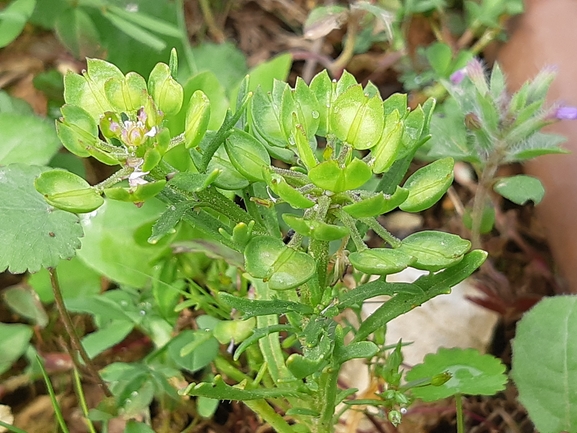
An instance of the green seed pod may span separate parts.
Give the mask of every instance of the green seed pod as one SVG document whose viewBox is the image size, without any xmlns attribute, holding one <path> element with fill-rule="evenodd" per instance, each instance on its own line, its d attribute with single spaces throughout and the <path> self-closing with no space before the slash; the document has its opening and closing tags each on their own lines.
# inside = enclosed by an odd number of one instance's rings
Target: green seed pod
<svg viewBox="0 0 577 433">
<path fill-rule="evenodd" d="M 130 72 L 124 78 L 114 77 L 107 80 L 104 85 L 104 90 L 107 98 L 117 112 L 133 113 L 144 106 L 147 95 L 147 87 L 144 78 L 135 72 Z"/>
<path fill-rule="evenodd" d="M 378 94 L 370 98 L 365 95 L 361 86 L 357 85 L 349 88 L 335 100 L 330 117 L 330 129 L 339 139 L 349 144 L 354 148 L 360 150 L 372 148 L 377 144 L 382 134 L 385 123 L 384 120 L 382 100 Z"/>
<path fill-rule="evenodd" d="M 189 102 L 185 122 L 185 128 L 184 132 L 185 140 L 185 147 L 188 149 L 196 147 L 200 142 L 206 133 L 210 119 L 210 102 L 208 98 L 201 90 L 197 90 L 193 94 Z"/>
<path fill-rule="evenodd" d="M 35 180 L 35 187 L 38 192 L 42 194 L 47 202 L 56 208 L 75 213 L 85 213 L 90 212 L 100 207 L 104 202 L 99 192 L 88 184 L 84 179 L 70 172 L 60 169 L 56 169 L 44 172 Z"/>
<path fill-rule="evenodd" d="M 399 112 L 396 110 L 386 116 L 386 121 L 385 128 L 378 144 L 371 150 L 372 164 L 372 169 L 374 173 L 382 173 L 387 171 L 398 157 L 403 131 L 403 123 L 401 120 Z"/>
<path fill-rule="evenodd" d="M 238 129 L 234 129 L 232 133 L 227 138 L 225 142 L 225 148 L 226 152 L 229 157 L 231 162 L 238 172 L 250 181 L 258 182 L 259 181 L 264 181 L 263 171 L 263 167 L 268 167 L 271 162 L 270 157 L 264 145 L 251 135 Z"/>
<path fill-rule="evenodd" d="M 326 222 L 311 220 L 306 220 L 291 214 L 283 214 L 282 217 L 285 222 L 298 233 L 304 236 L 308 236 L 321 241 L 331 241 L 341 239 L 349 234 L 349 230 L 345 227 L 324 223 Z"/>
<path fill-rule="evenodd" d="M 386 275 L 396 273 L 401 271 L 412 265 L 417 260 L 410 255 L 397 249 L 373 248 L 350 254 L 349 259 L 352 265 L 358 270 L 367 274 L 373 275 Z"/>
<path fill-rule="evenodd" d="M 245 269 L 252 276 L 256 278 L 263 279 L 264 282 L 268 282 L 270 288 L 274 290 L 285 290 L 297 287 L 310 279 L 316 271 L 316 264 L 313 258 L 304 252 L 298 251 L 285 245 L 281 240 L 275 237 L 265 236 L 258 236 L 251 239 L 244 251 L 245 263 Z"/>
<path fill-rule="evenodd" d="M 411 266 L 423 270 L 434 272 L 455 264 L 462 260 L 464 254 L 470 249 L 471 245 L 470 241 L 463 239 L 459 236 L 443 232 L 431 231 L 421 231 L 410 235 L 403 240 L 401 247 L 397 249 L 412 256 L 416 259 Z"/>
<path fill-rule="evenodd" d="M 72 153 L 80 157 L 87 157 L 91 154 L 87 151 L 87 147 L 95 145 L 98 141 L 98 128 L 96 122 L 90 114 L 79 106 L 67 104 L 61 107 L 63 117 L 56 121 L 56 128 L 58 136 L 66 148 Z"/>
<path fill-rule="evenodd" d="M 159 109 L 167 116 L 176 115 L 180 110 L 183 103 L 184 92 L 182 87 L 171 75 L 169 66 L 163 63 L 158 63 L 151 72 L 149 77 L 148 84 L 149 92 Z"/>
<path fill-rule="evenodd" d="M 436 161 L 418 170 L 410 176 L 404 184 L 404 188 L 409 189 L 409 195 L 405 202 L 400 205 L 400 209 L 409 212 L 419 212 L 430 207 L 440 199 L 451 185 L 453 180 L 453 175 L 454 159 L 448 157 Z"/>
</svg>

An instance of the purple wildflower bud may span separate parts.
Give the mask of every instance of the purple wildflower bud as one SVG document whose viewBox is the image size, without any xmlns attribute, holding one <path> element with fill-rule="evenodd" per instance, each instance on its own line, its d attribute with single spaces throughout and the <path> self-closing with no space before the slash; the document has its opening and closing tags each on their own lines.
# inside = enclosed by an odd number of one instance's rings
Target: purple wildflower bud
<svg viewBox="0 0 577 433">
<path fill-rule="evenodd" d="M 456 85 L 460 84 L 467 75 L 467 69 L 465 68 L 461 68 L 453 73 L 450 77 L 450 81 L 454 84 Z"/>
<path fill-rule="evenodd" d="M 554 117 L 559 120 L 576 120 L 577 118 L 577 107 L 569 106 L 562 106 L 564 107 L 559 107 L 556 111 Z"/>
</svg>

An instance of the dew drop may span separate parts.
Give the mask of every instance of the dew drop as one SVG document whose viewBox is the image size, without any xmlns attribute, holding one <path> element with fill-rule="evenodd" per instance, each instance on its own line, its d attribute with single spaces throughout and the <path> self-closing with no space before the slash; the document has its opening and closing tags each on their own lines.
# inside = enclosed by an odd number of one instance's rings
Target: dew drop
<svg viewBox="0 0 577 433">
<path fill-rule="evenodd" d="M 123 300 L 121 302 L 120 300 L 120 304 L 123 308 L 124 307 L 128 306 L 128 302 Z"/>
<path fill-rule="evenodd" d="M 313 119 L 318 119 L 320 115 L 318 111 L 313 111 L 312 110 L 311 115 Z"/>
<path fill-rule="evenodd" d="M 169 208 L 171 211 L 175 211 L 176 209 L 177 208 L 173 205 L 169 206 Z"/>
<path fill-rule="evenodd" d="M 136 391 L 134 391 L 131 393 L 131 397 L 134 398 L 138 396 L 138 392 Z"/>
<path fill-rule="evenodd" d="M 295 140 L 293 136 L 290 136 L 288 139 L 289 144 L 291 145 L 295 145 Z"/>
<path fill-rule="evenodd" d="M 146 311 L 142 309 L 142 310 L 139 311 L 139 313 L 141 316 L 145 316 L 146 315 Z"/>
</svg>

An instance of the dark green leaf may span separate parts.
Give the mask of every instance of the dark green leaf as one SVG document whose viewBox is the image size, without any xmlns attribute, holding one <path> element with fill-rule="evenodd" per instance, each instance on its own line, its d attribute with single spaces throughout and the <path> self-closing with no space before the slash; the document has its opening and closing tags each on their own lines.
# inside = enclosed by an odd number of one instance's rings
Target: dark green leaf
<svg viewBox="0 0 577 433">
<path fill-rule="evenodd" d="M 102 54 L 102 50 L 100 46 L 100 39 L 98 31 L 94 23 L 85 10 L 78 7 L 70 7 L 62 12 L 56 20 L 55 27 L 56 34 L 62 43 L 79 59 L 91 56 L 96 56 Z"/>
<path fill-rule="evenodd" d="M 178 336 L 171 340 L 168 346 L 168 353 L 173 361 L 182 368 L 191 372 L 195 372 L 205 367 L 216 358 L 219 348 L 219 343 L 210 333 L 203 330 L 195 331 L 187 330 L 179 333 Z"/>
<path fill-rule="evenodd" d="M 274 398 L 293 397 L 300 397 L 300 393 L 290 388 L 254 389 L 243 389 L 247 386 L 245 382 L 235 386 L 230 386 L 225 383 L 219 374 L 214 379 L 213 383 L 192 383 L 185 389 L 179 392 L 183 395 L 198 396 L 203 396 L 220 400 L 254 400 Z"/>
<path fill-rule="evenodd" d="M 275 315 L 282 315 L 291 312 L 296 312 L 305 315 L 312 314 L 313 309 L 308 305 L 295 302 L 280 300 L 251 300 L 231 295 L 227 293 L 220 293 L 219 296 L 226 304 L 242 312 L 244 318 L 248 318 L 256 316 Z"/>
<path fill-rule="evenodd" d="M 2 374 L 8 370 L 11 366 L 26 350 L 33 332 L 31 327 L 23 324 L 10 324 L 0 323 L 0 374 Z"/>
<path fill-rule="evenodd" d="M 411 310 L 438 295 L 450 293 L 452 287 L 462 281 L 474 272 L 485 260 L 487 256 L 486 252 L 480 250 L 476 250 L 467 254 L 459 263 L 436 274 L 423 276 L 411 284 L 421 289 L 419 291 L 414 291 L 407 293 L 398 293 L 379 308 L 362 323 L 353 341 L 362 341 L 376 330 L 385 326 L 391 320 Z"/>
<path fill-rule="evenodd" d="M 0 48 L 7 46 L 11 42 L 19 35 L 24 28 L 25 24 L 32 14 L 37 0 L 14 0 L 6 7 L 0 11 Z"/>
</svg>

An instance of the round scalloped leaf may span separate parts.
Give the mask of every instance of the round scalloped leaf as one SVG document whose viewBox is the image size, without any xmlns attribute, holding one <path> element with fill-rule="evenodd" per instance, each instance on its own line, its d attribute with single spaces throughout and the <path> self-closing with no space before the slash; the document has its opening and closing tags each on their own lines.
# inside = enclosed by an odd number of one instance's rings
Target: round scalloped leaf
<svg viewBox="0 0 577 433">
<path fill-rule="evenodd" d="M 429 385 L 412 388 L 413 395 L 425 401 L 434 401 L 459 394 L 476 395 L 492 395 L 504 389 L 508 378 L 505 373 L 506 367 L 499 359 L 487 354 L 483 355 L 474 349 L 451 348 L 453 349 L 440 348 L 436 354 L 429 354 L 425 356 L 423 363 L 415 366 L 406 376 L 407 381 L 427 380 L 447 372 L 451 374 L 451 379 L 440 385 Z"/>
<path fill-rule="evenodd" d="M 545 190 L 540 180 L 534 177 L 525 175 L 510 176 L 512 177 L 498 179 L 494 186 L 494 190 L 501 195 L 519 205 L 523 205 L 528 201 L 532 201 L 536 204 L 540 203 L 544 196 Z"/>
<path fill-rule="evenodd" d="M 49 168 L 14 164 L 0 168 L 0 214 L 2 218 L 0 229 L 0 272 L 6 269 L 13 273 L 35 272 L 43 268 L 56 266 L 61 259 L 67 259 L 73 257 L 76 249 L 80 247 L 80 238 L 83 233 L 77 216 L 71 213 L 55 209 L 45 201 L 42 195 L 34 189 L 34 179 Z"/>
<path fill-rule="evenodd" d="M 562 431 L 577 432 L 577 371 L 576 364 L 577 342 L 575 335 L 577 328 L 577 296 L 557 296 L 544 299 L 528 312 L 517 325 L 516 335 L 513 342 L 512 377 L 519 391 L 519 399 L 527 410 L 531 419 L 541 433 L 556 433 Z"/>
<path fill-rule="evenodd" d="M 84 179 L 68 171 L 60 169 L 54 169 L 43 173 L 38 176 L 34 183 L 36 190 L 43 195 L 46 201 L 53 206 L 66 211 L 76 213 L 85 213 L 93 211 L 102 205 L 104 201 L 99 192 L 91 187 Z"/>
</svg>

